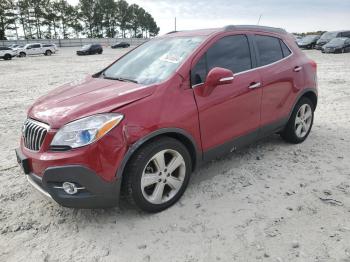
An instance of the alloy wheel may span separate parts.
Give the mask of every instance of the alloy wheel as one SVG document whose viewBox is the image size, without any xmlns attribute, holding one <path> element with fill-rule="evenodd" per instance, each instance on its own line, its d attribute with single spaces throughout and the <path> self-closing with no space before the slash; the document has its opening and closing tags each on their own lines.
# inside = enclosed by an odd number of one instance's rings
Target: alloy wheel
<svg viewBox="0 0 350 262">
<path fill-rule="evenodd" d="M 141 179 L 141 188 L 143 196 L 147 201 L 153 204 L 161 204 L 169 201 L 178 193 L 182 186 L 184 182 L 186 174 L 186 167 L 184 159 L 180 153 L 174 150 L 170 149 L 166 149 L 159 152 L 152 157 L 144 169 Z"/>
<path fill-rule="evenodd" d="M 306 136 L 310 129 L 312 122 L 312 118 L 313 116 L 311 107 L 307 104 L 303 104 L 299 109 L 296 115 L 295 124 L 295 135 L 296 133 L 297 137 L 302 138 Z"/>
</svg>

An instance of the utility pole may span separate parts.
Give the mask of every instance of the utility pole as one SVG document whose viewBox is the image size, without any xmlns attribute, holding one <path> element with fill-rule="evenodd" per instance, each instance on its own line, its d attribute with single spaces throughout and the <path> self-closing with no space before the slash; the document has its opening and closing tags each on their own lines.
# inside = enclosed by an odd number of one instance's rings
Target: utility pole
<svg viewBox="0 0 350 262">
<path fill-rule="evenodd" d="M 175 27 L 175 31 L 174 29 L 175 33 L 177 30 L 177 21 L 175 16 L 175 25 L 174 23 Z"/>
</svg>

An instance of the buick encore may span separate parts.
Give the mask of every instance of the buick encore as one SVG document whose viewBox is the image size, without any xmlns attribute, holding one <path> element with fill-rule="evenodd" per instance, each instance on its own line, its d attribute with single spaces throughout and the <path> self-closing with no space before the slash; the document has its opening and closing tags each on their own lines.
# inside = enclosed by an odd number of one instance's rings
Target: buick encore
<svg viewBox="0 0 350 262">
<path fill-rule="evenodd" d="M 316 63 L 308 58 L 297 46 L 292 36 L 282 29 L 258 26 L 227 26 L 223 28 L 170 33 L 147 42 L 122 56 L 109 66 L 96 74 L 63 86 L 38 99 L 30 108 L 22 129 L 20 148 L 16 150 L 17 159 L 30 183 L 37 189 L 63 206 L 79 208 L 95 208 L 116 206 L 121 193 L 135 205 L 148 212 L 158 212 L 171 206 L 183 195 L 192 173 L 200 164 L 236 150 L 263 137 L 276 133 L 289 143 L 302 143 L 308 136 L 312 127 L 317 103 L 317 86 Z"/>
</svg>

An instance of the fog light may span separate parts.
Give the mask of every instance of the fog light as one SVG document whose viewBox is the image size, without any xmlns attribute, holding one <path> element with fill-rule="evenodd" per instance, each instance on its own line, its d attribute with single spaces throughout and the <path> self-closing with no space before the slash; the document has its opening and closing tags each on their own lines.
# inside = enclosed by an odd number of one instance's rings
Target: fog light
<svg viewBox="0 0 350 262">
<path fill-rule="evenodd" d="M 64 182 L 62 185 L 62 189 L 68 194 L 72 195 L 77 193 L 78 191 L 78 187 L 73 183 L 68 182 Z"/>
<path fill-rule="evenodd" d="M 64 182 L 63 181 L 62 186 L 54 186 L 53 188 L 59 189 L 63 189 L 67 194 L 72 195 L 76 194 L 79 190 L 83 190 L 86 188 L 84 187 L 78 187 L 75 183 L 69 182 Z"/>
</svg>

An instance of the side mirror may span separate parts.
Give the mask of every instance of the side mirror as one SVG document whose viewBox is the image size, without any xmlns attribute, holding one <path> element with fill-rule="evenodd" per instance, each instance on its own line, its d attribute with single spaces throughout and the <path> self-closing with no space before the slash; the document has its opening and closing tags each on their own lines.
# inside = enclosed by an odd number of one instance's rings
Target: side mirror
<svg viewBox="0 0 350 262">
<path fill-rule="evenodd" d="M 232 83 L 234 79 L 234 75 L 232 71 L 224 68 L 216 67 L 212 69 L 208 73 L 205 84 L 203 85 L 201 95 L 204 96 L 209 96 L 217 86 L 228 84 Z"/>
</svg>

